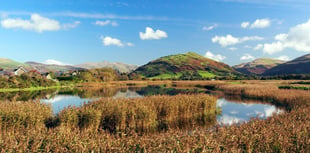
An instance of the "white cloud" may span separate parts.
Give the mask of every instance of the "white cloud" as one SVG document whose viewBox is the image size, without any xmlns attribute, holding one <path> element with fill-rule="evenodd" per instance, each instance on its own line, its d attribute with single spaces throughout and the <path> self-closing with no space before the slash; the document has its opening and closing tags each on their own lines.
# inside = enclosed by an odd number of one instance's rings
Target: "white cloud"
<svg viewBox="0 0 310 153">
<path fill-rule="evenodd" d="M 216 61 L 224 61 L 222 60 L 226 59 L 226 57 L 222 55 L 218 54 L 217 55 L 212 53 L 213 52 L 207 51 L 205 55 L 205 57 L 212 59 Z"/>
<path fill-rule="evenodd" d="M 31 16 L 30 20 L 25 20 L 18 18 L 15 19 L 9 18 L 2 20 L 1 23 L 2 27 L 9 29 L 16 29 L 33 30 L 38 32 L 49 31 L 56 31 L 61 29 L 61 27 L 58 21 L 44 17 L 38 14 L 31 14 Z"/>
<path fill-rule="evenodd" d="M 70 64 L 69 64 L 59 61 L 53 59 L 49 59 L 45 61 L 44 60 L 44 64 L 55 65 L 72 65 Z"/>
<path fill-rule="evenodd" d="M 109 19 L 114 20 L 112 19 L 123 20 L 137 20 L 154 21 L 177 21 L 184 20 L 181 18 L 170 18 L 163 16 L 132 16 L 124 15 L 126 16 L 114 14 L 90 13 L 78 12 L 55 12 L 53 13 L 48 14 L 53 16 L 68 17 L 78 18 L 95 19 Z M 18 13 L 21 14 L 23 13 Z"/>
<path fill-rule="evenodd" d="M 280 41 L 285 41 L 287 39 L 288 35 L 286 34 L 280 34 L 276 35 L 274 39 Z"/>
<path fill-rule="evenodd" d="M 113 38 L 109 36 L 103 37 L 105 36 L 102 36 L 100 37 L 104 46 L 115 46 L 122 47 L 127 46 L 131 47 L 135 45 L 133 43 L 129 43 L 128 41 L 128 43 L 124 43 L 120 40 L 116 38 Z"/>
<path fill-rule="evenodd" d="M 263 37 L 255 36 L 249 36 L 251 37 L 246 36 L 248 37 L 243 37 L 239 39 L 240 43 L 248 41 L 259 41 L 265 39 Z"/>
<path fill-rule="evenodd" d="M 255 58 L 255 57 L 247 53 L 245 54 L 242 56 L 241 56 L 240 60 L 254 60 Z"/>
<path fill-rule="evenodd" d="M 241 25 L 242 28 L 252 28 L 250 29 L 259 28 L 266 28 L 270 26 L 271 24 L 271 20 L 270 20 L 266 18 L 262 19 L 256 19 L 252 24 L 249 22 L 242 22 Z"/>
<path fill-rule="evenodd" d="M 216 24 L 215 24 L 211 26 L 205 26 L 201 29 L 204 31 L 209 31 L 214 29 L 219 26 Z"/>
<path fill-rule="evenodd" d="M 254 36 L 248 37 L 249 36 L 238 38 L 233 36 L 229 34 L 225 36 L 216 36 L 212 38 L 212 42 L 214 43 L 218 43 L 223 47 L 224 47 L 237 44 L 242 43 L 248 41 L 252 41 L 263 40 L 264 38 L 258 36 Z"/>
<path fill-rule="evenodd" d="M 283 51 L 285 48 L 284 44 L 282 42 L 278 41 L 279 42 L 274 42 L 270 44 L 264 44 L 263 47 L 264 45 L 263 49 L 264 53 L 271 54 L 272 54 Z"/>
<path fill-rule="evenodd" d="M 231 45 L 233 45 L 239 43 L 239 39 L 235 37 L 232 36 L 232 35 L 229 35 L 225 36 L 216 36 L 212 38 L 212 42 L 215 43 L 217 42 L 218 43 L 222 46 L 225 47 Z"/>
<path fill-rule="evenodd" d="M 275 36 L 275 41 L 271 43 L 269 43 L 261 44 L 264 46 L 260 49 L 262 49 L 264 53 L 271 54 L 272 54 L 283 51 L 283 50 L 288 48 L 293 49 L 297 51 L 308 52 L 310 52 L 310 18 L 307 22 L 297 25 L 294 27 L 290 28 L 289 32 L 287 33 L 282 33 Z"/>
<path fill-rule="evenodd" d="M 133 47 L 135 45 L 132 43 L 127 43 L 127 46 Z"/>
<path fill-rule="evenodd" d="M 248 22 L 242 22 L 241 25 L 242 28 L 248 28 L 250 25 L 250 23 Z"/>
<path fill-rule="evenodd" d="M 270 26 L 271 25 L 271 21 L 268 19 L 258 19 L 253 23 L 251 24 L 250 28 L 266 28 Z"/>
<path fill-rule="evenodd" d="M 260 50 L 265 46 L 263 44 L 259 44 L 252 49 L 256 50 Z"/>
<path fill-rule="evenodd" d="M 154 31 L 152 28 L 148 27 L 146 27 L 145 33 L 141 32 L 139 33 L 140 37 L 140 39 L 145 40 L 160 39 L 167 38 L 168 36 L 166 32 L 158 29 L 159 30 Z"/>
<path fill-rule="evenodd" d="M 70 29 L 75 28 L 80 24 L 82 23 L 80 21 L 76 21 L 72 23 L 63 24 L 62 28 L 63 27 L 65 29 Z"/>
<path fill-rule="evenodd" d="M 291 58 L 285 55 L 283 55 L 277 58 L 277 59 L 285 61 L 289 61 L 290 59 Z"/>
<path fill-rule="evenodd" d="M 115 21 L 108 20 L 104 21 L 100 21 L 98 19 L 95 23 L 95 25 L 101 26 L 105 26 L 109 25 L 114 26 L 118 26 L 118 23 Z"/>
<path fill-rule="evenodd" d="M 104 45 L 107 46 L 115 45 L 116 46 L 123 47 L 124 45 L 119 39 L 113 38 L 108 36 L 106 37 L 101 37 L 102 40 Z"/>
<path fill-rule="evenodd" d="M 229 47 L 231 48 L 227 48 L 232 51 L 238 50 L 238 48 L 234 47 Z"/>
</svg>

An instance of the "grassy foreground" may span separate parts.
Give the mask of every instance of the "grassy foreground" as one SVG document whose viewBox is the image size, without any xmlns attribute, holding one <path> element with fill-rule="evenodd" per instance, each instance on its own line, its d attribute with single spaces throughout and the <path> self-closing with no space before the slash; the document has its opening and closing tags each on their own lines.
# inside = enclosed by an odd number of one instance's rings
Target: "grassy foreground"
<svg viewBox="0 0 310 153">
<path fill-rule="evenodd" d="M 172 128 L 168 129 L 163 133 L 149 133 L 142 135 L 136 132 L 118 132 L 123 131 L 128 127 L 132 131 L 136 131 L 136 127 L 146 127 L 159 125 L 156 119 L 161 119 L 157 116 L 162 114 L 161 120 L 171 123 L 182 114 L 185 114 L 180 118 L 191 118 L 199 114 L 210 114 L 210 109 L 199 109 L 201 108 L 213 107 L 214 98 L 206 95 L 193 95 L 159 96 L 148 97 L 137 99 L 121 100 L 103 99 L 80 108 L 68 108 L 55 117 L 51 117 L 52 112 L 49 106 L 34 102 L 24 103 L 0 103 L 1 118 L 0 135 L 0 147 L 2 152 L 115 152 L 232 152 L 306 152 L 310 150 L 310 91 L 294 90 L 288 90 L 278 89 L 277 85 L 265 83 L 225 84 L 224 83 L 217 86 L 227 94 L 238 94 L 248 98 L 265 99 L 269 99 L 270 103 L 287 108 L 287 113 L 281 114 L 265 120 L 254 119 L 248 123 L 239 126 L 219 127 L 215 127 L 207 130 L 202 128 L 197 128 L 197 130 L 187 131 L 177 128 Z M 107 121 L 111 121 L 109 125 L 113 125 L 114 133 L 103 126 Z M 163 111 L 159 108 L 163 108 L 167 111 Z M 201 106 L 204 101 L 205 107 Z M 167 124 L 168 127 L 174 124 Z"/>
</svg>

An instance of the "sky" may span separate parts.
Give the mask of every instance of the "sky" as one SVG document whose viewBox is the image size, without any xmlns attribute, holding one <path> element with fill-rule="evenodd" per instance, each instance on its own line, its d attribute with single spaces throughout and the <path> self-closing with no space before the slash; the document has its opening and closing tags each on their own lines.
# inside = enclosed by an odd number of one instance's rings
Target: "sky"
<svg viewBox="0 0 310 153">
<path fill-rule="evenodd" d="M 164 56 L 192 51 L 209 58 L 231 65 L 247 62 L 257 58 L 265 57 L 289 60 L 310 53 L 310 1 L 306 0 L 193 0 L 138 0 L 132 1 L 108 0 L 0 0 L 0 57 L 7 58 L 22 62 L 35 61 L 50 64 L 68 64 L 73 65 L 88 62 L 98 62 L 102 61 L 117 62 L 138 65 L 143 65 L 152 60 Z"/>
</svg>

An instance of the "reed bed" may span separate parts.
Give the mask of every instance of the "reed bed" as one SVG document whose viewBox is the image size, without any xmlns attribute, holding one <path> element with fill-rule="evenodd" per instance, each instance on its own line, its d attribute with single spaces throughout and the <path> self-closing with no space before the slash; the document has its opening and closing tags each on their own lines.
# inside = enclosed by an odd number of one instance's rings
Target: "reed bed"
<svg viewBox="0 0 310 153">
<path fill-rule="evenodd" d="M 2 130 L 11 127 L 15 128 L 14 127 L 18 128 L 23 127 L 29 127 L 44 126 L 44 122 L 46 118 L 50 117 L 52 114 L 52 110 L 50 106 L 42 104 L 39 102 L 31 102 L 27 103 L 19 102 L 0 102 L 0 122 Z"/>
<path fill-rule="evenodd" d="M 307 152 L 310 148 L 309 144 L 310 128 L 309 122 L 310 118 L 309 112 L 309 108 L 299 108 L 286 114 L 280 115 L 264 120 L 254 120 L 248 123 L 237 126 L 212 128 L 212 131 L 202 130 L 185 131 L 179 130 L 169 130 L 164 133 L 142 135 L 144 136 L 132 135 L 126 136 L 112 135 L 102 130 L 81 130 L 77 128 L 69 128 L 62 126 L 52 129 L 48 129 L 43 127 L 21 128 L 20 129 L 12 128 L 2 129 L 0 132 L 0 147 L 2 152 Z"/>
<path fill-rule="evenodd" d="M 277 85 L 259 84 L 233 84 L 229 85 L 220 85 L 218 88 L 223 91 L 224 91 L 225 94 L 237 95 L 241 95 L 242 97 L 268 101 L 272 104 L 277 105 L 277 106 L 286 108 L 289 111 L 298 107 L 306 107 L 310 106 L 310 91 L 298 90 L 283 89 L 279 89 Z"/>
<path fill-rule="evenodd" d="M 113 99 L 105 98 L 78 108 L 70 107 L 63 111 L 57 116 L 52 117 L 50 107 L 47 105 L 33 102 L 23 103 L 0 103 L 1 117 L 1 124 L 11 125 L 9 126 L 0 126 L 0 151 L 3 152 L 309 152 L 310 148 L 310 120 L 309 91 L 283 90 L 278 89 L 276 85 L 260 84 L 255 83 L 253 84 L 232 84 L 220 85 L 219 88 L 227 93 L 234 94 L 240 94 L 244 96 L 259 99 L 269 99 L 270 103 L 286 106 L 288 111 L 286 113 L 274 116 L 265 120 L 254 119 L 249 122 L 240 125 L 226 126 L 222 127 L 218 126 L 209 129 L 199 128 L 192 130 L 184 130 L 181 128 L 168 128 L 165 132 L 157 133 L 148 133 L 141 135 L 137 132 L 121 134 L 112 133 L 103 126 L 107 121 L 116 121 L 113 127 L 117 132 L 129 128 L 135 129 L 143 123 L 143 127 L 153 126 L 157 124 L 156 120 L 165 120 L 168 122 L 174 122 L 180 115 L 184 118 L 190 118 L 195 117 L 197 113 L 210 114 L 209 109 L 200 109 L 209 107 L 213 108 L 213 104 L 214 97 L 203 95 L 154 96 L 135 99 Z M 17 124 L 2 119 L 11 114 L 17 114 L 23 117 L 18 117 L 18 126 L 10 126 Z M 26 118 L 32 118 L 30 124 L 22 122 L 29 120 Z M 202 108 L 203 101 L 206 102 Z M 174 124 L 168 124 L 169 127 Z"/>
<path fill-rule="evenodd" d="M 194 127 L 197 126 L 202 126 L 207 124 L 211 125 L 216 122 L 216 114 L 219 113 L 216 107 L 216 98 L 203 94 L 196 95 L 188 95 L 166 96 L 152 96 L 143 98 L 129 99 L 118 99 L 106 98 L 87 104 L 80 108 L 68 108 L 64 110 L 58 115 L 61 122 L 67 126 L 75 128 L 77 127 L 81 128 L 96 127 L 106 130 L 112 133 L 120 132 L 124 132 L 128 133 L 133 131 L 143 133 L 150 131 L 160 131 L 172 128 L 186 128 L 190 126 Z"/>
</svg>

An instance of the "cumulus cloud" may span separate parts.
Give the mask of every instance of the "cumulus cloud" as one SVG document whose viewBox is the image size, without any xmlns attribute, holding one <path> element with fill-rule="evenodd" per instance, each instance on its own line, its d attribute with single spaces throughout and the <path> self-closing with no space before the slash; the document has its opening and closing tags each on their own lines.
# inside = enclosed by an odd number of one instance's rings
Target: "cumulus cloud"
<svg viewBox="0 0 310 153">
<path fill-rule="evenodd" d="M 100 37 L 104 46 L 116 46 L 121 47 L 128 46 L 132 47 L 130 46 L 134 46 L 134 44 L 132 43 L 125 43 L 120 40 L 116 38 L 113 38 L 109 36 L 102 36 Z"/>
<path fill-rule="evenodd" d="M 258 19 L 253 23 L 251 24 L 250 28 L 266 28 L 270 26 L 271 25 L 271 21 L 268 19 Z"/>
<path fill-rule="evenodd" d="M 44 60 L 44 64 L 55 65 L 72 65 L 70 64 L 69 64 L 59 61 L 53 59 L 49 59 L 45 61 Z"/>
<path fill-rule="evenodd" d="M 254 41 L 263 40 L 264 38 L 257 36 L 253 36 L 247 37 L 249 36 L 238 38 L 233 36 L 229 34 L 225 36 L 216 36 L 212 38 L 212 42 L 214 43 L 218 43 L 223 47 L 224 47 L 237 44 L 242 43 L 248 41 Z"/>
<path fill-rule="evenodd" d="M 209 26 L 205 26 L 201 29 L 204 31 L 209 31 L 214 29 L 219 26 L 216 24 L 213 25 Z"/>
<path fill-rule="evenodd" d="M 310 52 L 310 18 L 307 22 L 297 25 L 294 27 L 290 28 L 289 32 L 276 35 L 274 39 L 275 39 L 275 42 L 262 44 L 260 44 L 264 46 L 260 49 L 262 49 L 264 53 L 271 54 L 272 54 L 283 51 L 283 50 L 288 48 L 293 49 L 297 51 L 308 52 Z"/>
<path fill-rule="evenodd" d="M 248 28 L 250 26 L 250 22 L 242 22 L 241 25 L 242 28 Z"/>
<path fill-rule="evenodd" d="M 141 32 L 139 33 L 140 37 L 140 39 L 145 40 L 160 39 L 167 38 L 168 36 L 166 32 L 158 29 L 159 30 L 154 31 L 152 28 L 148 27 L 146 27 L 145 33 Z"/>
<path fill-rule="evenodd" d="M 226 59 L 226 57 L 222 55 L 218 54 L 213 54 L 212 52 L 208 51 L 207 51 L 205 55 L 205 57 L 212 59 L 216 61 L 224 61 L 222 60 Z"/>
<path fill-rule="evenodd" d="M 245 54 L 242 56 L 241 56 L 240 60 L 254 60 L 255 58 L 255 57 L 247 53 Z"/>
<path fill-rule="evenodd" d="M 290 59 L 291 58 L 285 55 L 283 55 L 277 58 L 275 59 L 277 59 L 285 61 L 289 61 Z"/>
<path fill-rule="evenodd" d="M 248 28 L 252 29 L 257 28 L 266 28 L 270 26 L 271 24 L 271 20 L 270 20 L 266 18 L 262 19 L 256 19 L 252 24 L 249 22 L 242 22 L 241 25 L 242 28 Z"/>
<path fill-rule="evenodd" d="M 97 20 L 95 23 L 95 25 L 101 26 L 105 26 L 109 25 L 114 26 L 118 26 L 118 23 L 115 21 L 108 20 L 104 21 Z"/>
<path fill-rule="evenodd" d="M 50 31 L 56 31 L 61 29 L 61 27 L 60 23 L 56 20 L 50 19 L 42 16 L 38 14 L 31 14 L 31 18 L 29 20 L 25 20 L 20 18 L 14 18 L 16 19 L 11 18 L 7 18 L 1 21 L 2 28 L 3 27 L 9 29 L 18 29 L 31 30 L 39 32 Z"/>
<path fill-rule="evenodd" d="M 70 29 L 75 28 L 82 22 L 78 21 L 76 21 L 72 23 L 63 24 L 62 28 L 63 27 L 65 29 Z"/>
</svg>

